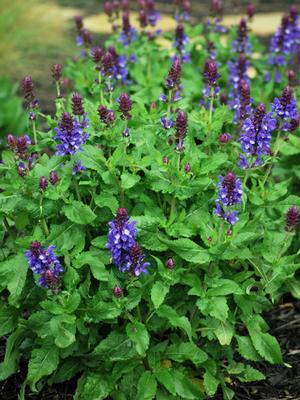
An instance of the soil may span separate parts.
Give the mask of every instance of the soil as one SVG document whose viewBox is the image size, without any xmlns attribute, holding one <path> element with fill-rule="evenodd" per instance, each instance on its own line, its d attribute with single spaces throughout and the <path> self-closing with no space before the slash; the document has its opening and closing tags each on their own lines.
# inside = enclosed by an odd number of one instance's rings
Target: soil
<svg viewBox="0 0 300 400">
<path fill-rule="evenodd" d="M 233 388 L 236 393 L 235 400 L 300 400 L 300 301 L 284 303 L 265 315 L 266 320 L 271 328 L 270 333 L 276 336 L 281 346 L 285 363 L 290 365 L 290 367 L 266 364 L 268 363 L 257 363 L 253 365 L 264 373 L 267 377 L 265 381 L 261 381 L 248 384 L 234 383 Z M 76 387 L 76 379 L 59 385 L 47 386 L 37 395 L 27 392 L 25 396 L 26 400 L 72 400 Z M 20 372 L 14 375 L 4 382 L 0 382 L 0 400 L 17 400 L 20 387 L 26 375 L 26 365 L 21 363 Z M 0 358 L 3 357 L 5 341 L 2 337 L 0 340 Z M 214 400 L 222 400 L 222 396 L 218 395 Z"/>
</svg>

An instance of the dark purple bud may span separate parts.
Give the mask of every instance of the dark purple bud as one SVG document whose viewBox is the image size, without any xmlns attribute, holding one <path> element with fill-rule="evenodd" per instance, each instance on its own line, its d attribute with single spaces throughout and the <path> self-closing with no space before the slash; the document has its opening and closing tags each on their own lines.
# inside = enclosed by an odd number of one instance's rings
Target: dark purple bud
<svg viewBox="0 0 300 400">
<path fill-rule="evenodd" d="M 256 7 L 253 3 L 249 3 L 247 6 L 247 14 L 250 20 L 251 19 L 252 19 L 256 12 Z"/>
<path fill-rule="evenodd" d="M 83 20 L 81 16 L 80 15 L 76 15 L 75 17 L 74 15 L 74 20 L 76 27 L 79 32 L 82 30 L 83 26 Z"/>
<path fill-rule="evenodd" d="M 54 289 L 58 287 L 59 283 L 59 278 L 55 272 L 54 270 L 48 269 L 42 274 L 44 283 L 45 286 L 51 289 Z"/>
<path fill-rule="evenodd" d="M 121 3 L 121 9 L 125 12 L 129 10 L 129 1 L 127 0 L 122 0 Z"/>
<path fill-rule="evenodd" d="M 100 105 L 97 111 L 102 122 L 106 124 L 107 127 L 112 126 L 115 121 L 115 115 L 113 110 L 106 109 L 108 108 L 106 107 L 101 105 L 101 107 Z"/>
<path fill-rule="evenodd" d="M 232 229 L 228 229 L 226 234 L 228 235 L 226 236 L 230 236 L 229 237 L 233 235 L 233 230 Z"/>
<path fill-rule="evenodd" d="M 172 258 L 168 258 L 165 262 L 165 267 L 170 270 L 174 269 L 176 265 L 176 263 L 174 259 Z"/>
<path fill-rule="evenodd" d="M 102 61 L 104 53 L 103 49 L 100 47 L 94 47 L 91 52 L 92 58 L 95 64 L 100 65 Z"/>
<path fill-rule="evenodd" d="M 73 121 L 72 117 L 69 113 L 65 112 L 63 112 L 61 118 L 61 126 L 62 128 L 67 130 L 68 132 L 72 132 L 73 128 Z"/>
<path fill-rule="evenodd" d="M 183 10 L 188 13 L 191 11 L 191 2 L 188 0 L 184 0 L 183 3 Z"/>
<path fill-rule="evenodd" d="M 11 134 L 10 133 L 7 137 L 7 143 L 9 147 L 11 150 L 15 150 L 17 144 L 17 140 L 16 137 Z"/>
<path fill-rule="evenodd" d="M 298 118 L 292 118 L 290 121 L 290 125 L 289 132 L 293 132 L 294 131 L 299 127 L 300 123 L 300 116 L 296 117 Z"/>
<path fill-rule="evenodd" d="M 147 15 L 146 13 L 142 8 L 139 12 L 139 21 L 141 28 L 145 28 L 148 24 Z"/>
<path fill-rule="evenodd" d="M 49 177 L 50 182 L 52 185 L 56 185 L 57 184 L 59 179 L 58 176 L 57 172 L 55 171 L 51 171 Z"/>
<path fill-rule="evenodd" d="M 51 71 L 53 79 L 57 82 L 59 82 L 62 76 L 62 65 L 60 64 L 53 64 L 51 68 Z"/>
<path fill-rule="evenodd" d="M 120 8 L 120 2 L 118 0 L 114 0 L 113 3 L 113 7 L 115 12 L 118 12 Z"/>
<path fill-rule="evenodd" d="M 137 243 L 136 243 L 130 248 L 129 253 L 130 257 L 132 261 L 133 265 L 136 265 L 138 261 L 140 256 L 142 255 L 142 251 L 141 246 Z"/>
<path fill-rule="evenodd" d="M 123 293 L 123 291 L 121 287 L 117 286 L 116 286 L 113 291 L 114 296 L 118 298 L 122 297 Z"/>
<path fill-rule="evenodd" d="M 287 76 L 289 83 L 290 86 L 295 86 L 297 84 L 296 79 L 296 75 L 294 71 L 293 70 L 289 70 L 287 73 Z"/>
<path fill-rule="evenodd" d="M 187 163 L 184 168 L 185 172 L 188 173 L 191 171 L 191 167 L 189 163 Z"/>
<path fill-rule="evenodd" d="M 294 205 L 288 210 L 286 217 L 286 223 L 285 230 L 289 232 L 292 232 L 296 230 L 299 224 L 300 220 L 300 211 L 298 207 Z"/>
<path fill-rule="evenodd" d="M 125 12 L 122 17 L 122 25 L 123 23 L 122 27 L 124 34 L 128 36 L 130 32 L 131 28 L 130 22 L 129 19 L 129 13 L 127 12 Z"/>
<path fill-rule="evenodd" d="M 293 23 L 295 23 L 297 20 L 298 15 L 297 8 L 294 4 L 290 6 L 289 13 L 290 18 Z"/>
<path fill-rule="evenodd" d="M 122 93 L 119 98 L 118 101 L 119 105 L 118 110 L 122 115 L 121 116 L 122 119 L 130 119 L 131 117 L 131 116 L 130 112 L 132 108 L 132 102 L 129 95 L 126 93 Z"/>
<path fill-rule="evenodd" d="M 227 104 L 228 98 L 227 94 L 223 92 L 220 94 L 220 104 L 225 104 L 223 105 Z"/>
<path fill-rule="evenodd" d="M 206 239 L 210 242 L 212 241 L 212 237 L 210 236 Z"/>
<path fill-rule="evenodd" d="M 33 101 L 34 99 L 34 92 L 33 94 L 34 87 L 33 82 L 31 76 L 26 76 L 28 77 L 24 77 L 22 81 L 22 87 L 24 95 L 24 97 L 29 103 Z"/>
<path fill-rule="evenodd" d="M 157 109 L 157 103 L 156 102 L 152 102 L 150 105 L 150 111 Z"/>
<path fill-rule="evenodd" d="M 75 92 L 72 97 L 72 110 L 74 115 L 76 115 L 80 116 L 84 114 L 83 100 L 81 96 L 78 92 Z"/>
<path fill-rule="evenodd" d="M 82 36 L 84 43 L 85 47 L 90 47 L 92 44 L 92 37 L 91 33 L 88 29 L 84 28 L 83 30 L 82 28 L 81 35 Z"/>
<path fill-rule="evenodd" d="M 119 208 L 117 211 L 116 218 L 116 220 L 115 218 L 116 223 L 120 229 L 121 230 L 125 223 L 126 222 L 127 222 L 129 218 L 127 209 L 125 208 Z"/>
<path fill-rule="evenodd" d="M 25 153 L 26 153 L 28 148 L 28 144 L 30 143 L 29 137 L 25 135 L 26 136 L 21 136 L 17 138 L 17 144 L 16 142 L 17 151 L 18 155 L 22 158 L 25 158 Z"/>
<path fill-rule="evenodd" d="M 163 156 L 163 163 L 167 165 L 168 163 L 169 165 L 169 159 L 166 155 L 164 158 Z"/>
<path fill-rule="evenodd" d="M 290 105 L 290 103 L 292 99 L 293 93 L 292 89 L 288 86 L 285 88 L 284 89 L 280 98 L 280 101 L 283 107 L 286 108 L 289 103 Z"/>
<path fill-rule="evenodd" d="M 258 132 L 261 126 L 264 115 L 265 117 L 266 109 L 264 103 L 259 103 L 254 112 L 253 122 L 255 130 Z"/>
<path fill-rule="evenodd" d="M 138 4 L 140 8 L 141 9 L 146 10 L 147 6 L 146 1 L 144 0 L 138 0 Z"/>
<path fill-rule="evenodd" d="M 232 136 L 228 133 L 224 133 L 220 135 L 218 141 L 219 139 L 219 143 L 223 144 L 227 144 L 232 138 Z"/>
<path fill-rule="evenodd" d="M 185 33 L 184 32 L 184 28 L 183 24 L 179 23 L 176 28 L 175 33 L 175 37 L 176 41 L 180 44 L 178 45 L 182 45 Z"/>
<path fill-rule="evenodd" d="M 39 188 L 43 191 L 45 191 L 47 189 L 48 185 L 48 181 L 46 177 L 42 176 L 41 178 L 40 176 L 39 183 Z"/>
<path fill-rule="evenodd" d="M 42 247 L 41 243 L 38 241 L 35 241 L 31 242 L 30 246 L 30 250 L 34 256 L 36 256 L 40 255 Z"/>
<path fill-rule="evenodd" d="M 104 56 L 103 59 L 103 72 L 106 76 L 111 74 L 111 70 L 113 66 L 114 62 L 114 58 L 112 53 L 110 52 L 112 51 L 107 51 Z"/>
<path fill-rule="evenodd" d="M 181 62 L 179 58 L 177 56 L 174 60 L 172 65 L 168 73 L 168 75 L 166 79 L 166 87 L 170 89 L 175 88 L 173 87 L 178 88 L 180 84 L 181 74 Z"/>
<path fill-rule="evenodd" d="M 176 150 L 179 151 L 183 151 L 184 149 L 184 139 L 186 135 L 188 122 L 187 119 L 187 115 L 184 111 L 180 110 L 179 110 L 177 115 L 176 122 L 176 131 L 175 135 L 176 141 Z"/>
<path fill-rule="evenodd" d="M 212 0 L 211 3 L 211 13 L 216 16 L 222 16 L 223 12 L 224 6 L 223 0 Z"/>
<path fill-rule="evenodd" d="M 113 6 L 111 2 L 110 1 L 106 1 L 104 4 L 104 12 L 109 16 L 107 17 L 112 17 L 113 10 Z"/>
<path fill-rule="evenodd" d="M 204 66 L 204 77 L 206 82 L 209 87 L 214 87 L 216 84 L 219 77 L 217 65 L 215 62 L 210 59 L 207 59 Z"/>
</svg>

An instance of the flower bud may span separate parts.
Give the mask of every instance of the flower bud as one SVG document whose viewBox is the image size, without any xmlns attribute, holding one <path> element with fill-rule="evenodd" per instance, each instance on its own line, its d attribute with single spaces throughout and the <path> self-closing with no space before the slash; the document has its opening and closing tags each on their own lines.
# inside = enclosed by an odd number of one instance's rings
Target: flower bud
<svg viewBox="0 0 300 400">
<path fill-rule="evenodd" d="M 219 143 L 224 144 L 228 143 L 232 138 L 232 136 L 228 133 L 224 133 L 220 135 L 218 139 L 219 141 Z"/>
<path fill-rule="evenodd" d="M 164 158 L 163 156 L 163 163 L 167 165 L 168 163 L 169 165 L 169 159 L 166 155 Z"/>
<path fill-rule="evenodd" d="M 118 100 L 119 106 L 118 111 L 122 113 L 121 118 L 123 119 L 130 119 L 131 117 L 130 110 L 131 112 L 132 106 L 132 102 L 129 95 L 126 93 L 122 93 L 119 98 Z"/>
<path fill-rule="evenodd" d="M 116 286 L 113 291 L 114 296 L 118 298 L 122 297 L 123 293 L 123 291 L 121 287 L 117 286 Z"/>
<path fill-rule="evenodd" d="M 191 171 L 191 167 L 189 163 L 187 163 L 184 168 L 185 172 L 188 173 Z"/>
<path fill-rule="evenodd" d="M 247 14 L 250 20 L 251 19 L 252 19 L 256 12 L 256 7 L 253 3 L 249 3 L 247 7 Z"/>
<path fill-rule="evenodd" d="M 41 178 L 40 176 L 39 183 L 39 188 L 43 191 L 45 191 L 47 189 L 48 185 L 48 181 L 46 177 L 42 176 Z"/>
<path fill-rule="evenodd" d="M 11 134 L 10 133 L 7 137 L 7 143 L 10 149 L 13 150 L 15 149 L 17 144 L 17 140 L 16 137 Z"/>
<path fill-rule="evenodd" d="M 59 180 L 58 175 L 56 171 L 51 171 L 49 177 L 50 182 L 52 185 L 56 185 L 58 181 Z"/>
<path fill-rule="evenodd" d="M 83 100 L 81 96 L 78 92 L 75 92 L 72 97 L 72 110 L 74 115 L 76 115 L 80 116 L 84 114 Z"/>
<path fill-rule="evenodd" d="M 165 266 L 166 268 L 171 270 L 175 268 L 176 264 L 175 260 L 172 258 L 168 258 L 165 262 Z"/>
<path fill-rule="evenodd" d="M 62 65 L 60 64 L 53 64 L 51 68 L 52 75 L 53 79 L 57 82 L 59 82 L 62 76 Z"/>
<path fill-rule="evenodd" d="M 292 232 L 296 230 L 299 224 L 300 220 L 300 211 L 298 207 L 294 205 L 288 210 L 286 217 L 286 223 L 285 230 L 289 232 Z"/>
</svg>

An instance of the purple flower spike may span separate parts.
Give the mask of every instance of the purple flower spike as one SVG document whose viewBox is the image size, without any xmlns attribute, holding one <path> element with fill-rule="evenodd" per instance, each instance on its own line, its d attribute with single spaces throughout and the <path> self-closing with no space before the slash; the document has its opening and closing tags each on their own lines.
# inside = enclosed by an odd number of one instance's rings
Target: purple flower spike
<svg viewBox="0 0 300 400">
<path fill-rule="evenodd" d="M 246 154 L 240 159 L 240 167 L 245 168 L 250 163 L 246 161 L 245 155 L 246 156 L 254 159 L 253 164 L 249 167 L 261 165 L 262 159 L 262 155 L 270 155 L 270 142 L 272 139 L 271 132 L 275 130 L 277 125 L 276 120 L 273 118 L 272 113 L 266 113 L 264 104 L 260 103 L 255 110 L 252 117 L 246 119 L 242 126 L 242 133 L 240 136 L 240 142 L 242 147 L 242 151 Z"/>
<path fill-rule="evenodd" d="M 55 246 L 49 246 L 47 250 L 45 250 L 39 241 L 32 242 L 29 250 L 25 253 L 28 263 L 29 268 L 34 272 L 32 273 L 41 275 L 38 281 L 38 284 L 43 287 L 53 289 L 58 287 L 59 281 L 59 274 L 64 271 L 59 261 L 53 250 L 54 250 Z"/>
<path fill-rule="evenodd" d="M 187 119 L 187 114 L 183 111 L 180 110 L 177 115 L 176 124 L 176 131 L 175 135 L 176 141 L 176 150 L 180 152 L 184 150 L 184 141 L 187 131 L 188 122 Z"/>
<path fill-rule="evenodd" d="M 78 92 L 75 92 L 72 97 L 72 110 L 74 115 L 80 116 L 84 114 L 83 100 L 81 96 Z"/>
<path fill-rule="evenodd" d="M 101 105 L 98 109 L 98 113 L 101 120 L 107 127 L 109 127 L 113 125 L 115 121 L 115 115 L 113 110 L 106 109 L 108 108 L 106 107 Z"/>
<path fill-rule="evenodd" d="M 207 59 L 204 66 L 204 70 L 203 74 L 204 80 L 204 86 L 203 93 L 204 97 L 209 99 L 212 96 L 216 96 L 219 92 L 219 87 L 217 86 L 217 82 L 220 76 L 218 72 L 217 64 L 212 60 L 211 59 Z"/>
<path fill-rule="evenodd" d="M 276 114 L 277 118 L 282 121 L 282 131 L 290 131 L 299 117 L 296 100 L 295 100 L 292 89 L 290 87 L 286 87 L 283 91 L 280 98 L 275 98 L 273 103 L 271 104 L 272 112 Z"/>
<path fill-rule="evenodd" d="M 137 242 L 131 248 L 129 252 L 130 257 L 131 261 L 131 265 L 130 267 L 134 275 L 138 277 L 141 273 L 147 274 L 148 272 L 147 268 L 150 266 L 150 263 L 144 261 L 145 255 L 144 255 L 140 246 Z"/>
<path fill-rule="evenodd" d="M 296 230 L 299 224 L 300 220 L 300 211 L 298 207 L 294 205 L 288 210 L 286 217 L 286 221 L 285 230 L 289 232 L 292 232 Z"/>
<path fill-rule="evenodd" d="M 232 51 L 239 53 L 243 53 L 247 54 L 251 53 L 252 48 L 248 37 L 248 32 L 247 21 L 243 18 L 242 18 L 239 25 L 238 30 L 237 37 L 235 41 L 233 42 Z"/>
<path fill-rule="evenodd" d="M 83 119 L 79 122 L 76 118 L 72 118 L 70 114 L 65 111 L 62 115 L 61 120 L 57 128 L 53 129 L 56 133 L 55 140 L 61 142 L 57 144 L 57 154 L 62 156 L 75 154 L 79 150 L 81 150 L 83 145 L 89 136 L 84 129 L 89 127 L 89 121 L 86 116 L 86 113 L 83 114 Z"/>
<path fill-rule="evenodd" d="M 58 82 L 61 80 L 62 76 L 62 65 L 60 64 L 53 64 L 51 70 L 52 76 L 55 81 Z"/>
<path fill-rule="evenodd" d="M 48 185 L 48 181 L 46 177 L 42 176 L 41 178 L 40 176 L 39 183 L 39 188 L 43 191 L 45 191 L 47 189 Z"/>
<path fill-rule="evenodd" d="M 228 172 L 224 177 L 219 175 L 218 192 L 218 197 L 216 201 L 216 206 L 215 213 L 233 226 L 238 220 L 238 210 L 232 210 L 232 207 L 241 203 L 243 193 L 240 180 L 237 178 L 233 172 Z"/>
<path fill-rule="evenodd" d="M 121 118 L 125 120 L 131 119 L 131 115 L 130 112 L 132 108 L 132 102 L 129 95 L 126 93 L 122 93 L 119 98 L 118 100 L 119 106 L 118 110 L 121 114 Z"/>
</svg>

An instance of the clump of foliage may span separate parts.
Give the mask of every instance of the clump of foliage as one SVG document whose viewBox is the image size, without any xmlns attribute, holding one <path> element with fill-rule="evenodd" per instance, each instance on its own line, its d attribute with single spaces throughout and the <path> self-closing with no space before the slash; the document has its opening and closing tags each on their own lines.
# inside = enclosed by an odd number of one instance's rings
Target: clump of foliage
<svg viewBox="0 0 300 400">
<path fill-rule="evenodd" d="M 272 41 L 270 52 L 265 51 L 249 31 L 247 19 L 227 32 L 217 17 L 222 13 L 222 2 L 212 2 L 212 18 L 204 25 L 191 26 L 189 22 L 190 2 L 177 2 L 176 18 L 178 22 L 175 34 L 162 34 L 173 44 L 172 51 L 160 47 L 158 39 L 162 33 L 149 29 L 159 17 L 153 1 L 140 2 L 140 33 L 131 26 L 127 1 L 122 1 L 122 11 L 108 1 L 104 8 L 116 31 L 102 48 L 95 44 L 81 17 L 75 17 L 81 56 L 63 70 L 58 63 L 51 68 L 57 92 L 56 115 L 47 117 L 39 109 L 32 77 L 23 78 L 22 85 L 29 115 L 30 130 L 22 137 L 9 136 L 0 166 L 1 240 L 0 286 L 2 294 L 0 333 L 6 336 L 6 353 L 0 367 L 0 378 L 4 380 L 17 371 L 20 360 L 28 362 L 28 371 L 25 383 L 33 391 L 40 391 L 43 385 L 78 379 L 75 399 L 206 399 L 223 390 L 224 399 L 234 398 L 232 381 L 246 382 L 265 379 L 254 363 L 263 360 L 273 364 L 284 364 L 278 341 L 268 333 L 268 326 L 262 315 L 288 292 L 299 298 L 299 237 L 295 233 L 300 222 L 299 171 L 295 157 L 299 152 L 299 117 L 296 97 L 299 85 L 299 69 L 285 69 L 299 63 L 299 19 L 293 6 Z M 60 90 L 63 72 L 72 79 L 76 92 L 64 99 Z M 117 31 L 117 15 L 122 15 L 122 32 Z M 248 75 L 250 66 L 257 71 L 254 78 Z M 41 130 L 41 120 L 47 123 L 48 129 Z"/>
</svg>

